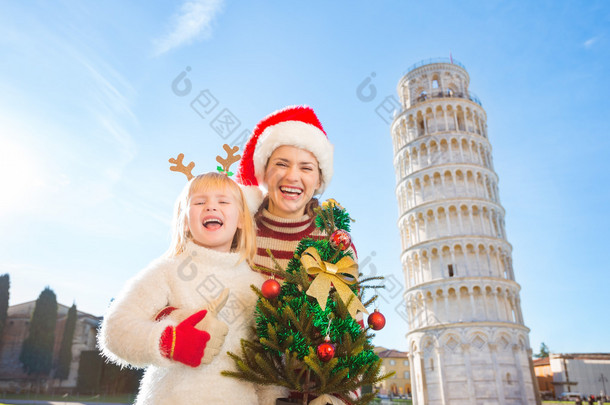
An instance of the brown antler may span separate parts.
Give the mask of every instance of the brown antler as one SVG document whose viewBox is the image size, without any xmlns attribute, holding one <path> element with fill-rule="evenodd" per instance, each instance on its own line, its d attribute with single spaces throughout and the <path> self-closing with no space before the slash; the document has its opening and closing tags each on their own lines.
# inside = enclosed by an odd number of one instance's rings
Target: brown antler
<svg viewBox="0 0 610 405">
<path fill-rule="evenodd" d="M 215 159 L 222 165 L 223 173 L 229 175 L 229 169 L 232 164 L 240 160 L 241 155 L 236 155 L 236 153 L 239 149 L 239 147 L 235 145 L 232 149 L 228 144 L 223 144 L 223 148 L 227 153 L 227 158 L 225 159 L 218 155 Z"/>
<path fill-rule="evenodd" d="M 170 166 L 170 170 L 173 171 L 184 173 L 189 181 L 194 177 L 191 172 L 195 165 L 195 163 L 191 162 L 185 167 L 183 163 L 184 154 L 180 153 L 176 159 L 172 158 L 169 159 L 169 163 L 176 165 L 174 166 Z"/>
</svg>

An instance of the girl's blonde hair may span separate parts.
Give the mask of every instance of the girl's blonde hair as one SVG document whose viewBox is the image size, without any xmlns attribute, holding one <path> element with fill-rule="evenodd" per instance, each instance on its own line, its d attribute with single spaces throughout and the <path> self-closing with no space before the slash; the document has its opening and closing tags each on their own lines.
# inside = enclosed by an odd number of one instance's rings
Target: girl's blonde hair
<svg viewBox="0 0 610 405">
<path fill-rule="evenodd" d="M 227 190 L 231 192 L 237 204 L 242 227 L 237 229 L 231 247 L 231 251 L 241 253 L 240 260 L 245 260 L 251 265 L 256 251 L 256 235 L 253 220 L 241 189 L 237 183 L 224 174 L 211 172 L 196 176 L 188 182 L 178 197 L 175 203 L 172 225 L 172 240 L 165 257 L 174 257 L 184 252 L 187 242 L 192 239 L 188 224 L 188 215 L 191 197 L 194 193 L 212 190 Z"/>
</svg>

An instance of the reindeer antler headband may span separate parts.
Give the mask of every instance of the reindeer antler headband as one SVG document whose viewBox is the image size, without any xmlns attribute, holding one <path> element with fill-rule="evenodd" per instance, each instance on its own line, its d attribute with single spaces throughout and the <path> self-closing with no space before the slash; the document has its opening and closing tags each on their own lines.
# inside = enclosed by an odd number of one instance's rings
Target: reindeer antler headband
<svg viewBox="0 0 610 405">
<path fill-rule="evenodd" d="M 227 154 L 226 159 L 219 155 L 215 159 L 223 166 L 217 166 L 217 171 L 231 177 L 233 173 L 229 171 L 230 166 L 240 160 L 241 156 L 235 153 L 239 150 L 238 146 L 231 147 L 227 144 L 223 144 L 223 148 Z M 170 166 L 170 170 L 173 171 L 184 173 L 189 181 L 194 177 L 192 170 L 195 166 L 195 162 L 190 162 L 186 167 L 183 163 L 184 154 L 180 153 L 176 158 L 170 158 L 168 162 L 176 166 Z"/>
<path fill-rule="evenodd" d="M 217 170 L 221 173 L 225 173 L 228 177 L 233 175 L 233 173 L 229 171 L 230 166 L 240 160 L 241 156 L 235 153 L 239 150 L 239 146 L 234 146 L 232 149 L 228 144 L 224 144 L 223 147 L 227 154 L 226 160 L 219 155 L 215 159 L 223 166 L 217 166 Z"/>
</svg>

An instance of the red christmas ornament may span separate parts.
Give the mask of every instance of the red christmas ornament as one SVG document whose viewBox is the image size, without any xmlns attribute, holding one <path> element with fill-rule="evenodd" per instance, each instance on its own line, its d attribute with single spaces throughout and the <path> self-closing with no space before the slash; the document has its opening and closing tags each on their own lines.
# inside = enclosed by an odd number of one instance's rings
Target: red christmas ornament
<svg viewBox="0 0 610 405">
<path fill-rule="evenodd" d="M 351 246 L 351 238 L 350 234 L 346 231 L 341 229 L 339 229 L 331 234 L 330 239 L 330 245 L 334 248 L 343 251 L 347 249 Z"/>
<path fill-rule="evenodd" d="M 334 356 L 335 352 L 335 347 L 330 342 L 330 338 L 326 337 L 324 343 L 320 344 L 317 348 L 317 355 L 321 361 L 326 362 L 330 361 Z"/>
<path fill-rule="evenodd" d="M 369 315 L 367 321 L 370 327 L 375 330 L 380 330 L 385 326 L 386 320 L 383 314 L 382 314 L 376 309 L 373 313 Z"/>
<path fill-rule="evenodd" d="M 273 299 L 275 298 L 280 294 L 281 288 L 280 284 L 274 279 L 267 279 L 263 284 L 261 288 L 261 292 L 265 298 L 269 299 Z"/>
</svg>

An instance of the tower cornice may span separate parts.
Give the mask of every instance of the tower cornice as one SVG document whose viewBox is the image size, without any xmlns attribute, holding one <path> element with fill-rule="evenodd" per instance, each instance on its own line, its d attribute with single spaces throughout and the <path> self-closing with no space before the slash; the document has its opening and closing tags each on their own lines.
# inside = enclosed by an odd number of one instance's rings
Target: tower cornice
<svg viewBox="0 0 610 405">
<path fill-rule="evenodd" d="M 397 223 L 400 227 L 400 223 L 408 216 L 414 213 L 423 213 L 432 208 L 442 206 L 453 203 L 456 205 L 470 205 L 476 203 L 494 206 L 504 217 L 505 211 L 502 205 L 489 199 L 472 197 L 462 198 L 456 198 L 436 199 L 432 201 L 421 203 L 403 212 L 399 217 Z"/>
<path fill-rule="evenodd" d="M 403 293 L 403 297 L 407 298 L 407 296 L 420 290 L 427 290 L 442 286 L 448 288 L 458 286 L 469 283 L 476 283 L 484 285 L 489 284 L 501 284 L 512 287 L 516 292 L 520 292 L 521 288 L 520 284 L 513 280 L 503 278 L 487 276 L 477 276 L 475 277 L 463 277 L 441 278 L 428 281 L 409 288 Z"/>
<path fill-rule="evenodd" d="M 447 245 L 448 246 L 462 245 L 466 241 L 471 241 L 469 242 L 485 240 L 493 241 L 507 247 L 507 252 L 512 253 L 512 245 L 505 239 L 491 236 L 481 235 L 461 235 L 453 236 L 449 236 L 436 238 L 413 245 L 403 250 L 400 255 L 401 261 L 404 261 L 405 255 L 414 250 L 429 250 L 430 248 Z M 454 243 L 445 243 L 450 241 Z"/>
<path fill-rule="evenodd" d="M 450 162 L 435 165 L 431 165 L 421 169 L 415 170 L 402 178 L 401 178 L 399 182 L 395 188 L 395 192 L 400 187 L 408 180 L 419 175 L 424 174 L 429 171 L 434 171 L 434 169 L 444 168 L 448 169 L 473 168 L 480 169 L 486 172 L 497 182 L 499 181 L 498 175 L 495 172 L 495 171 L 483 165 L 467 162 L 458 162 L 454 163 Z"/>
<path fill-rule="evenodd" d="M 433 141 L 439 142 L 443 140 L 469 138 L 469 140 L 473 140 L 481 142 L 492 151 L 492 145 L 486 137 L 469 131 L 440 131 L 435 133 L 417 137 L 411 141 L 410 141 L 395 151 L 394 164 L 399 154 L 410 148 Z"/>
<path fill-rule="evenodd" d="M 408 339 L 412 334 L 431 332 L 441 330 L 472 328 L 483 328 L 487 327 L 498 328 L 517 329 L 527 333 L 531 332 L 529 328 L 523 324 L 511 322 L 491 321 L 480 321 L 475 322 L 460 322 L 432 325 L 411 330 L 405 335 Z"/>
</svg>

